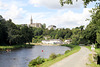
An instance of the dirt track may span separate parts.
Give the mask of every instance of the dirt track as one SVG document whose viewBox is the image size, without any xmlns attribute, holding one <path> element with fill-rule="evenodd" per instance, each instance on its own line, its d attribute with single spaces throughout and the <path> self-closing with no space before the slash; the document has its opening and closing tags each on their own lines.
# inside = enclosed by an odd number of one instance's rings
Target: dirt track
<svg viewBox="0 0 100 67">
<path fill-rule="evenodd" d="M 89 50 L 85 47 L 81 47 L 81 50 L 79 52 L 75 53 L 64 59 L 50 66 L 51 67 L 87 67 L 86 63 L 89 63 L 88 58 L 90 53 L 92 52 Z"/>
</svg>

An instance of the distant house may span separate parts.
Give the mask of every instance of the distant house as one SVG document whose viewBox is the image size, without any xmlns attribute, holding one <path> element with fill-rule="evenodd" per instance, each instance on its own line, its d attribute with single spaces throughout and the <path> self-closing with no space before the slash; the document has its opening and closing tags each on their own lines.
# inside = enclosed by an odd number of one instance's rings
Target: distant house
<svg viewBox="0 0 100 67">
<path fill-rule="evenodd" d="M 56 30 L 56 26 L 54 25 L 50 25 L 49 27 L 48 25 L 48 30 L 52 29 Z"/>
<path fill-rule="evenodd" d="M 70 39 L 68 40 L 63 41 L 67 44 L 70 44 L 72 40 Z"/>
<path fill-rule="evenodd" d="M 42 40 L 42 43 L 47 44 L 63 44 L 63 42 L 59 39 L 52 39 L 50 40 Z"/>
</svg>

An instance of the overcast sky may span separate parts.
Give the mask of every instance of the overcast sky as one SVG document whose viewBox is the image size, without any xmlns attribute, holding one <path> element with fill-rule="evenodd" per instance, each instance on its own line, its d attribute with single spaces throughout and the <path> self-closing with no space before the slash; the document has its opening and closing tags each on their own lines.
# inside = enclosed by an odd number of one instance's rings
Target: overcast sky
<svg viewBox="0 0 100 67">
<path fill-rule="evenodd" d="M 90 18 L 90 14 L 88 10 L 90 10 L 93 6 L 94 8 L 95 3 L 91 3 L 86 7 L 88 8 L 84 8 L 83 3 L 81 0 L 77 1 L 79 2 L 75 2 L 76 0 L 74 2 L 74 4 L 72 5 L 66 5 L 62 7 L 61 6 L 59 2 L 59 0 L 0 0 L 0 15 L 2 15 L 6 20 L 11 19 L 12 19 L 12 21 L 16 24 L 30 24 L 30 19 L 32 15 L 33 19 L 33 23 L 43 23 L 41 24 L 45 23 L 47 26 L 52 25 L 56 25 L 58 29 L 59 28 L 72 28 L 83 25 L 87 26 L 85 25 L 89 24 L 89 21 L 84 21 L 87 19 L 85 18 Z"/>
</svg>

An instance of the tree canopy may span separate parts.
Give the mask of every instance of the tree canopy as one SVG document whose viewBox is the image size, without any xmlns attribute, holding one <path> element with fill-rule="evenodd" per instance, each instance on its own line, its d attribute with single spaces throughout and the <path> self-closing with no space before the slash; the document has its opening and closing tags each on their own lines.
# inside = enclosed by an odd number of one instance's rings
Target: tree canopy
<svg viewBox="0 0 100 67">
<path fill-rule="evenodd" d="M 74 1 L 72 0 L 60 0 L 60 3 L 63 7 L 64 5 L 65 4 L 73 4 Z M 82 0 L 84 3 L 85 8 L 90 2 L 99 1 L 100 1 L 100 0 Z M 78 0 L 75 1 L 77 2 Z"/>
</svg>

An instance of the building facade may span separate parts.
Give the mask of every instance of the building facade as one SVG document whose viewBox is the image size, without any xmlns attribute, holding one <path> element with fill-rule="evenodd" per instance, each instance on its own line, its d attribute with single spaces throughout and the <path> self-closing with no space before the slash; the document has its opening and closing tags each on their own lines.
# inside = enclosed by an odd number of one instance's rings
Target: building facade
<svg viewBox="0 0 100 67">
<path fill-rule="evenodd" d="M 32 16 L 30 22 L 29 26 L 31 27 L 42 28 L 42 24 L 40 23 L 33 23 L 33 21 Z"/>
</svg>

